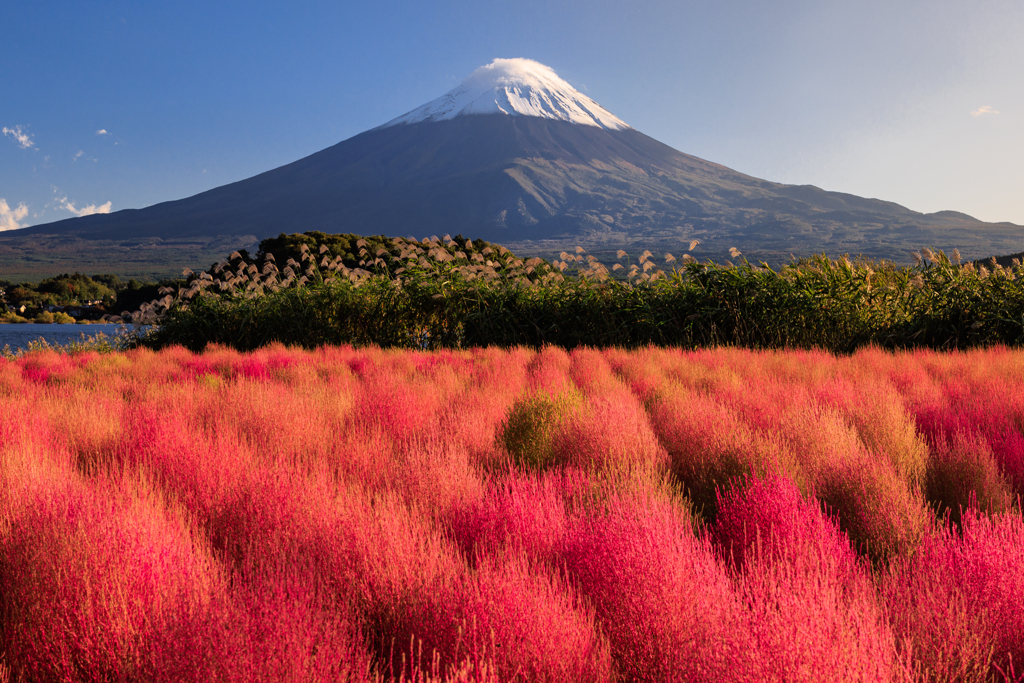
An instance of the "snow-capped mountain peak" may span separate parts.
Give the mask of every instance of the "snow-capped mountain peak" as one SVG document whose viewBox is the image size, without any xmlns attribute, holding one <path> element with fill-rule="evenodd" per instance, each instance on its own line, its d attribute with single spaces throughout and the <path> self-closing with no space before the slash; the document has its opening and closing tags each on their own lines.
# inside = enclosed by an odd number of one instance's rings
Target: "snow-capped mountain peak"
<svg viewBox="0 0 1024 683">
<path fill-rule="evenodd" d="M 551 68 L 532 60 L 518 58 L 514 59 L 497 59 L 475 71 L 458 86 L 444 95 L 384 124 L 381 128 L 402 124 L 444 120 L 464 115 L 499 114 L 548 118 L 613 130 L 629 129 L 628 125 L 562 79 Z"/>
</svg>

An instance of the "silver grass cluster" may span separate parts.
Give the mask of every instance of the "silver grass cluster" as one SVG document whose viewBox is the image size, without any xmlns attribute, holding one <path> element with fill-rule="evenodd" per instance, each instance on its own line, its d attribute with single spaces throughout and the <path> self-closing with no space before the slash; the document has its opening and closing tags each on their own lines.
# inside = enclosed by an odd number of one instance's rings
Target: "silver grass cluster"
<svg viewBox="0 0 1024 683">
<path fill-rule="evenodd" d="M 412 237 L 391 239 L 390 249 L 379 247 L 373 253 L 366 239 L 357 239 L 358 265 L 354 268 L 346 267 L 341 256 L 332 257 L 329 247 L 322 245 L 315 256 L 307 245 L 300 246 L 298 260 L 290 257 L 281 269 L 272 254 L 266 254 L 261 268 L 247 262 L 238 251 L 198 274 L 186 268 L 187 285 L 179 289 L 161 288 L 159 299 L 145 304 L 135 313 L 123 312 L 122 318 L 138 325 L 155 324 L 171 307 L 186 307 L 198 297 L 244 298 L 252 299 L 285 289 L 345 283 L 360 288 L 372 278 L 390 277 L 398 288 L 425 276 L 439 281 L 456 277 L 468 282 L 530 288 L 564 282 L 568 277 L 597 282 L 607 281 L 613 272 L 623 271 L 626 287 L 647 286 L 670 276 L 657 266 L 653 252 L 645 249 L 633 263 L 625 250 L 615 252 L 619 260 L 609 268 L 579 245 L 571 252 L 564 251 L 550 264 L 539 258 L 518 259 L 505 246 L 480 246 L 467 239 L 462 242 L 447 235 L 418 240 Z M 961 262 L 959 251 L 953 250 L 951 259 L 942 252 L 925 248 L 913 254 L 917 270 L 907 283 L 917 290 L 926 285 L 922 273 L 931 273 L 932 281 L 948 281 L 947 268 L 985 278 L 991 275 L 1015 280 L 1022 267 L 1018 260 L 1009 269 L 992 262 L 991 269 Z M 871 293 L 876 272 L 865 262 L 846 257 L 805 262 L 796 267 L 786 267 L 777 275 L 791 281 L 798 277 L 855 277 L 863 281 L 867 292 Z M 663 254 L 665 265 L 681 262 L 681 267 L 672 265 L 671 277 L 686 278 L 696 260 L 689 252 L 701 243 L 693 239 L 678 260 L 672 253 Z M 729 251 L 731 258 L 741 257 L 741 252 L 734 246 Z M 882 284 L 882 291 L 891 291 L 894 285 L 890 282 Z M 876 265 L 884 270 L 893 266 L 882 260 Z M 762 273 L 766 270 L 745 262 L 747 267 Z M 731 261 L 726 261 L 727 268 L 736 268 Z"/>
</svg>

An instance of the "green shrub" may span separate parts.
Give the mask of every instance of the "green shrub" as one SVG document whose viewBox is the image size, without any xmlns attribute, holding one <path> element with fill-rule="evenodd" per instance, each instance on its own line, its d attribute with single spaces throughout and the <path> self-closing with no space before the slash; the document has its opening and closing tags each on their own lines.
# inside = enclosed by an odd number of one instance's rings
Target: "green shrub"
<svg viewBox="0 0 1024 683">
<path fill-rule="evenodd" d="M 9 323 L 24 324 L 29 322 L 28 319 L 10 311 L 0 314 L 0 323 Z"/>
<path fill-rule="evenodd" d="M 1024 343 L 1024 280 L 1021 268 L 963 266 L 931 251 L 917 266 L 817 257 L 794 262 L 777 271 L 743 261 L 740 265 L 686 262 L 666 272 L 654 266 L 647 251 L 617 279 L 596 259 L 564 253 L 552 265 L 539 259 L 521 260 L 500 246 L 476 251 L 474 243 L 449 240 L 424 243 L 396 241 L 376 258 L 357 240 L 362 267 L 348 268 L 339 255 L 332 259 L 325 245 L 319 263 L 306 244 L 300 245 L 301 262 L 291 259 L 281 269 L 266 255 L 261 269 L 237 252 L 208 272 L 192 276 L 186 287 L 161 289 L 161 299 L 143 307 L 133 321 L 158 325 L 140 344 L 158 347 L 179 344 L 197 351 L 212 342 L 246 350 L 277 342 L 311 348 L 328 343 L 431 349 L 482 346 L 639 347 L 653 344 L 688 348 L 725 345 L 759 348 L 819 348 L 845 353 L 868 344 L 891 348 L 927 347 L 944 349 Z"/>
<path fill-rule="evenodd" d="M 46 339 L 41 337 L 36 340 L 28 342 L 25 349 L 12 350 L 9 344 L 0 349 L 0 357 L 10 360 L 14 360 L 27 353 L 46 350 L 69 354 L 87 352 L 94 352 L 103 354 L 126 350 L 131 345 L 137 342 L 137 336 L 122 334 L 110 336 L 101 332 L 87 337 L 83 332 L 77 340 L 72 340 L 65 344 L 50 344 Z"/>
</svg>

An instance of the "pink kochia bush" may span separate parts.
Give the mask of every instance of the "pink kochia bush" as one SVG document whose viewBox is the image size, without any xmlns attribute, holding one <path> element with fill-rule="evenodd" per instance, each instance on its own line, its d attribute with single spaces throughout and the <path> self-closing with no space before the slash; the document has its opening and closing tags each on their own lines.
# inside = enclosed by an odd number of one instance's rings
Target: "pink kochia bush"
<svg viewBox="0 0 1024 683">
<path fill-rule="evenodd" d="M 583 594 L 593 602 L 611 641 L 621 675 L 629 680 L 646 681 L 681 680 L 728 680 L 745 653 L 743 612 L 724 566 L 716 560 L 709 543 L 695 535 L 689 518 L 678 506 L 655 495 L 618 495 L 593 505 L 567 532 L 559 557 Z"/>
<path fill-rule="evenodd" d="M 890 607 L 894 630 L 910 644 L 926 672 L 936 680 L 983 680 L 993 670 L 1014 679 L 1020 678 L 1024 672 L 1024 528 L 1019 512 L 985 516 L 974 509 L 964 514 L 962 533 L 947 527 L 933 533 L 914 556 L 899 559 L 884 577 L 882 592 Z"/>
<path fill-rule="evenodd" d="M 754 481 L 744 488 L 728 491 L 720 505 L 720 512 L 712 534 L 723 557 L 735 566 L 741 592 L 749 610 L 749 632 L 753 642 L 749 650 L 761 680 L 800 681 L 888 681 L 897 679 L 894 639 L 884 618 L 867 569 L 833 520 L 827 518 L 818 506 L 804 499 L 792 482 L 777 478 Z"/>
<path fill-rule="evenodd" d="M 429 353 L 340 348 L 299 351 L 277 346 L 246 355 L 222 348 L 66 355 L 38 351 L 0 366 L 0 683 L 102 681 L 547 681 L 1024 681 L 1024 391 L 1024 353 L 999 349 L 958 354 L 862 352 L 844 358 L 818 352 L 500 349 Z"/>
</svg>

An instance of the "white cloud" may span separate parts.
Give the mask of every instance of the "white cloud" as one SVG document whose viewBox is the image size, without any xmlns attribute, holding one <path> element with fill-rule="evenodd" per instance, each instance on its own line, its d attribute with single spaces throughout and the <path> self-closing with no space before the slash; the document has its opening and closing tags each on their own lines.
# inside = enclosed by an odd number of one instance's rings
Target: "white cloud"
<svg viewBox="0 0 1024 683">
<path fill-rule="evenodd" d="M 23 131 L 21 126 L 14 126 L 13 128 L 3 127 L 1 132 L 6 136 L 10 136 L 18 143 L 21 148 L 25 149 L 32 148 L 34 145 L 31 135 Z"/>
<path fill-rule="evenodd" d="M 992 107 L 987 105 L 985 105 L 971 112 L 971 115 L 976 117 L 988 114 L 999 114 L 999 112 Z"/>
<path fill-rule="evenodd" d="M 23 203 L 19 204 L 16 208 L 12 210 L 5 199 L 0 198 L 0 231 L 15 230 L 24 227 L 19 223 L 28 213 L 28 207 Z"/>
<path fill-rule="evenodd" d="M 65 196 L 57 202 L 59 208 L 65 209 L 79 217 L 96 214 L 105 214 L 110 213 L 112 205 L 111 200 L 101 205 L 89 205 L 79 209 L 75 207 L 73 203 L 69 202 Z"/>
<path fill-rule="evenodd" d="M 73 161 L 77 161 L 79 157 L 83 156 L 84 152 L 80 150 L 73 156 Z"/>
<path fill-rule="evenodd" d="M 105 129 L 100 129 L 96 131 L 96 135 L 110 135 L 110 133 Z"/>
</svg>

